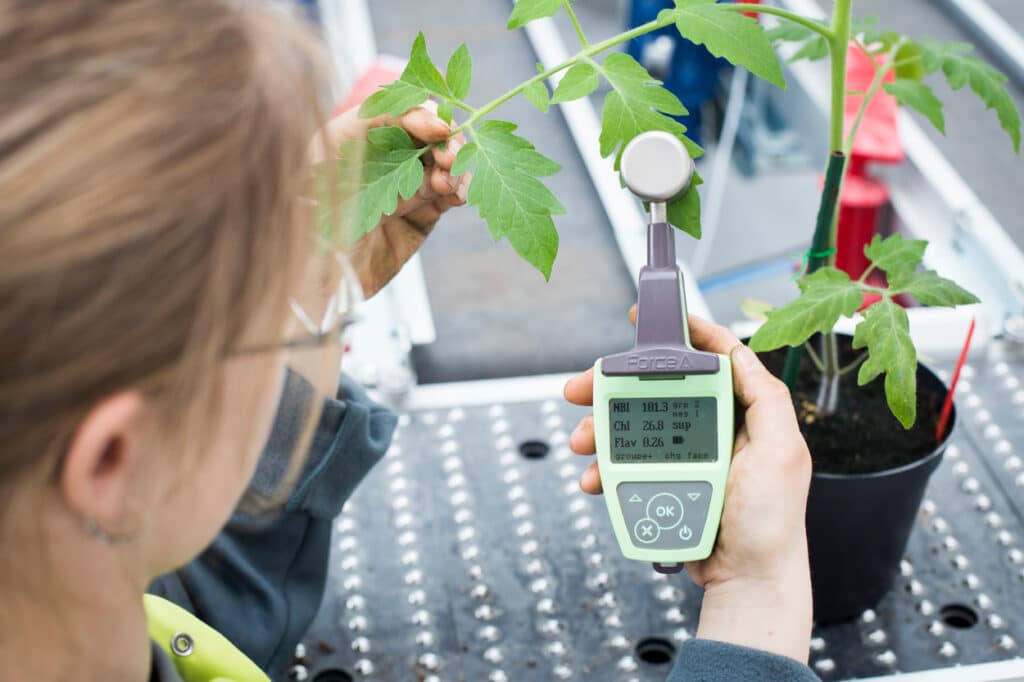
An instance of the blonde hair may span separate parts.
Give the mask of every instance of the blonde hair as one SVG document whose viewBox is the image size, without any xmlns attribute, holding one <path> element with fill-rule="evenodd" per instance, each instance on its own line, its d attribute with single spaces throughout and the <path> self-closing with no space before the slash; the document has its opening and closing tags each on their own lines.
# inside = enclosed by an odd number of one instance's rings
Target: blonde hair
<svg viewBox="0 0 1024 682">
<path fill-rule="evenodd" d="M 0 487 L 31 470 L 52 475 L 77 424 L 99 399 L 129 387 L 166 399 L 175 429 L 195 434 L 197 420 L 208 419 L 222 367 L 257 308 L 285 311 L 285 278 L 299 266 L 309 236 L 296 235 L 308 176 L 307 146 L 324 121 L 319 93 L 326 92 L 324 62 L 315 36 L 281 10 L 259 2 L 213 0 L 0 0 L 0 283 Z"/>
</svg>

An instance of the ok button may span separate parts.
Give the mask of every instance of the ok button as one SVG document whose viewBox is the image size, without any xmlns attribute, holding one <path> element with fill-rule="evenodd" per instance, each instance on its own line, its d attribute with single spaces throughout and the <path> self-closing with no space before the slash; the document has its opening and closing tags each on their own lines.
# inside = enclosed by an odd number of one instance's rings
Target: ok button
<svg viewBox="0 0 1024 682">
<path fill-rule="evenodd" d="M 684 513 L 683 505 L 679 498 L 669 493 L 659 493 L 650 499 L 646 510 L 648 518 L 654 520 L 662 530 L 672 530 L 682 522 Z"/>
</svg>

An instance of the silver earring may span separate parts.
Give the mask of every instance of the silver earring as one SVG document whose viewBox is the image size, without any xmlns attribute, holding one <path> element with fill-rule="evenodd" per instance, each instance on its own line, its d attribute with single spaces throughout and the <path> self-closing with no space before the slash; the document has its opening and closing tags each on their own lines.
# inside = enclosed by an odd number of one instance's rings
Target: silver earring
<svg viewBox="0 0 1024 682">
<path fill-rule="evenodd" d="M 136 538 L 135 534 L 127 535 L 116 535 L 109 533 L 99 526 L 96 520 L 86 517 L 83 524 L 86 531 L 92 538 L 104 544 L 111 546 L 130 543 Z"/>
</svg>

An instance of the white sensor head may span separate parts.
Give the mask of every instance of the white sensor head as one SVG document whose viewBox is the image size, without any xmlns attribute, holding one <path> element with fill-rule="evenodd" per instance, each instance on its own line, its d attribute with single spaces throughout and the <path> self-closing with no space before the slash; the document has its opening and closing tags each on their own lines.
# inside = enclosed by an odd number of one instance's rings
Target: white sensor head
<svg viewBox="0 0 1024 682">
<path fill-rule="evenodd" d="M 683 193 L 691 184 L 695 170 L 693 160 L 683 143 L 674 135 L 661 131 L 652 131 L 641 134 L 628 143 L 622 154 L 620 167 L 623 179 L 629 189 L 642 200 L 653 203 L 665 203 Z"/>
</svg>

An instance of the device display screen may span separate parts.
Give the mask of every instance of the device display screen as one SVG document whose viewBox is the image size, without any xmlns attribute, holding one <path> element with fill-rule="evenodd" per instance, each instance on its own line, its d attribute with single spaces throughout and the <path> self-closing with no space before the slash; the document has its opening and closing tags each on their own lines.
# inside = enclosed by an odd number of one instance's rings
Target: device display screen
<svg viewBox="0 0 1024 682">
<path fill-rule="evenodd" d="M 691 398 L 635 398 L 610 400 L 609 409 L 611 453 L 612 463 L 704 463 L 717 461 L 717 400 L 713 397 Z"/>
</svg>

